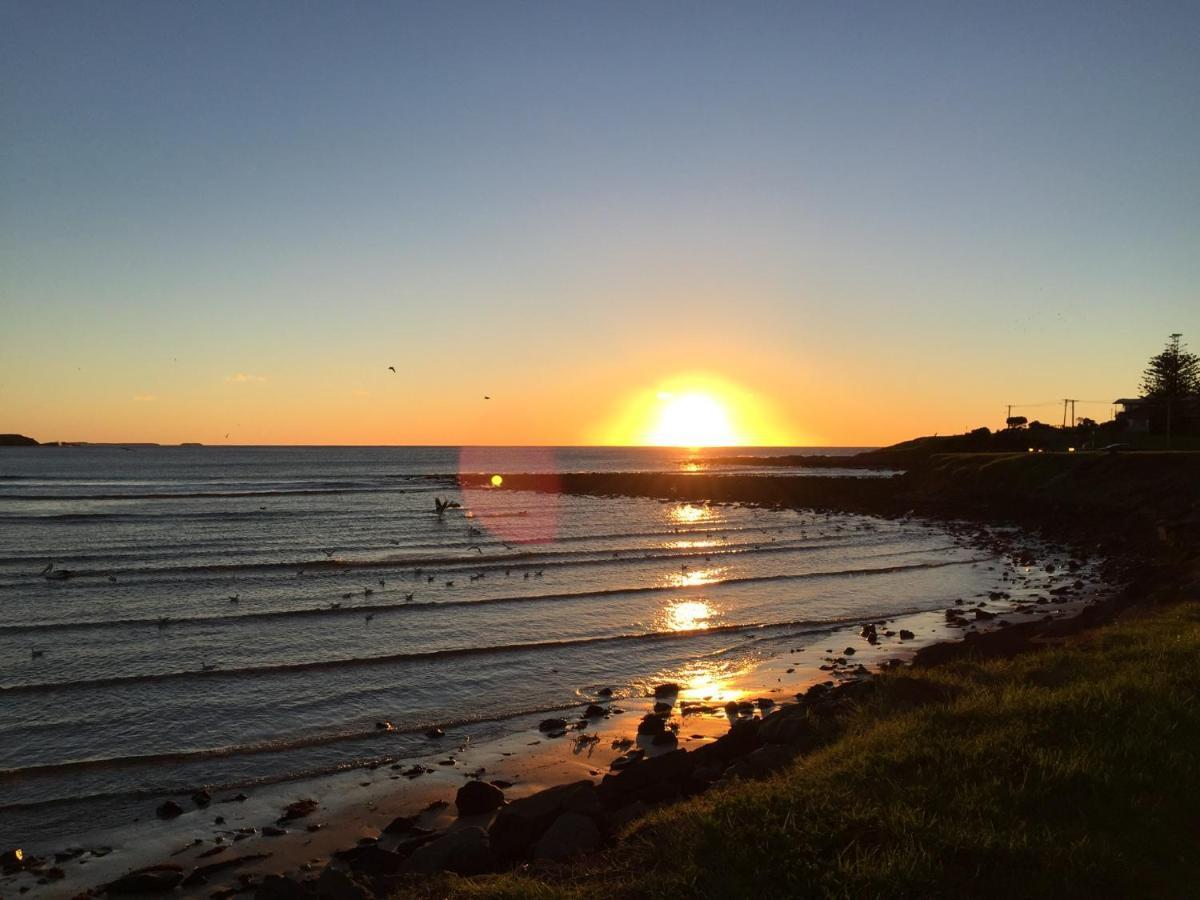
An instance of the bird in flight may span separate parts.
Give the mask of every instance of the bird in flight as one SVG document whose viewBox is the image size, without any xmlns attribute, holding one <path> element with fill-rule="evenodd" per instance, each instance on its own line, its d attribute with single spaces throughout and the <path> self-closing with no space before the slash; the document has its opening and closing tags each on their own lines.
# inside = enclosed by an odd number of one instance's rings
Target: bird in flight
<svg viewBox="0 0 1200 900">
<path fill-rule="evenodd" d="M 483 399 L 485 400 L 489 400 L 491 399 L 489 395 L 484 395 Z"/>
<path fill-rule="evenodd" d="M 396 372 L 396 370 L 394 366 L 388 366 L 388 368 L 394 375 Z"/>
</svg>

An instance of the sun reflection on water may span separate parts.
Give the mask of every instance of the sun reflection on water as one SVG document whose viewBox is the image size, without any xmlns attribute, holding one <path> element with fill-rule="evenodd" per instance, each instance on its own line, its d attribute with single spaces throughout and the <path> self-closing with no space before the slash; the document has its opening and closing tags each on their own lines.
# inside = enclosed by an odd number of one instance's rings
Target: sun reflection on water
<svg viewBox="0 0 1200 900">
<path fill-rule="evenodd" d="M 713 583 L 719 580 L 725 569 L 724 567 L 712 567 L 704 569 L 682 569 L 678 572 L 670 574 L 667 578 L 666 586 L 675 587 L 694 587 Z"/>
<path fill-rule="evenodd" d="M 703 600 L 674 601 L 663 610 L 663 626 L 665 630 L 676 631 L 688 631 L 709 628 L 710 620 L 715 616 L 716 610 L 707 602 Z"/>
<path fill-rule="evenodd" d="M 672 521 L 679 524 L 693 524 L 700 522 L 712 520 L 714 516 L 712 509 L 705 505 L 698 505 L 688 503 L 672 507 L 669 512 L 669 516 Z"/>
</svg>

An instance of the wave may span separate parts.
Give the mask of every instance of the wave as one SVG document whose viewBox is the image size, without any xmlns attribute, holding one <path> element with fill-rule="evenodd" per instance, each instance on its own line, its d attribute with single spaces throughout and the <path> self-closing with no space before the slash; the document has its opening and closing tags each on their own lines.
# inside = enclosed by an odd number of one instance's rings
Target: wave
<svg viewBox="0 0 1200 900">
<path fill-rule="evenodd" d="M 96 770 L 191 762 L 200 760 L 284 752 L 356 741 L 373 741 L 391 737 L 422 734 L 435 725 L 445 729 L 458 728 L 580 708 L 588 702 L 577 698 L 570 702 L 508 710 L 498 713 L 416 722 L 388 731 L 372 727 L 272 739 L 248 744 L 41 764 L 0 770 L 0 783 L 32 777 L 47 777 Z M 789 639 L 832 631 L 851 623 L 889 618 L 919 610 L 915 608 L 910 610 L 866 611 L 861 615 L 767 623 L 744 623 L 678 632 L 654 632 L 598 638 L 510 645 L 500 649 L 515 651 L 576 646 L 582 644 L 635 640 L 676 640 L 739 632 L 760 632 L 764 635 L 751 640 Z M 359 662 L 368 664 L 400 658 L 419 658 L 442 655 L 462 656 L 489 652 L 489 648 L 465 648 L 456 650 L 367 659 Z M 58 800 L 0 806 L 0 810 L 35 808 Z M 69 799 L 95 799 L 112 796 L 130 796 L 127 792 Z M 783 635 L 768 635 L 775 629 L 791 629 Z M 315 663 L 296 667 L 319 668 L 327 664 Z M 725 648 L 708 655 L 715 656 L 729 651 Z M 249 781 L 222 787 L 248 785 Z M 132 676 L 129 680 L 143 680 L 143 676 Z M 327 770 L 345 768 L 344 763 Z M 414 754 L 406 753 L 402 758 L 409 758 Z M 387 762 L 376 758 L 372 762 Z M 162 793 L 157 787 L 152 793 Z M 227 670 L 226 675 L 238 670 Z"/>
<path fill-rule="evenodd" d="M 697 588 L 707 588 L 760 581 L 814 577 L 834 577 L 848 574 L 896 571 L 892 568 L 869 568 L 834 571 L 720 579 L 695 585 L 659 585 L 607 588 L 581 592 L 502 596 L 472 600 L 412 601 L 282 609 L 214 616 L 148 617 L 84 621 L 32 623 L 0 625 L 0 635 L 8 633 L 87 631 L 107 628 L 203 626 L 320 616 L 335 617 L 405 610 L 417 611 L 450 607 L 545 601 L 566 601 L 604 596 Z M 545 568 L 598 564 L 633 563 L 666 559 L 672 560 L 721 555 L 717 553 L 692 553 L 688 554 L 667 554 L 618 560 L 606 559 L 538 564 Z M 876 559 L 957 549 L 953 545 L 880 554 L 868 558 Z M 817 548 L 772 547 L 759 550 L 737 551 L 739 555 L 762 552 L 796 552 Z M 920 568 L 959 564 L 959 560 L 939 563 L 922 564 L 902 568 Z"/>
<path fill-rule="evenodd" d="M 846 547 L 843 542 L 793 544 L 778 541 L 765 544 L 738 543 L 671 552 L 646 551 L 644 547 L 603 548 L 568 551 L 508 551 L 496 555 L 470 554 L 471 543 L 464 541 L 449 545 L 462 547 L 465 552 L 453 555 L 399 555 L 410 549 L 405 547 L 377 548 L 398 554 L 378 559 L 310 558 L 256 562 L 150 567 L 135 569 L 113 567 L 73 570 L 73 578 L 120 576 L 126 577 L 242 574 L 302 569 L 307 572 L 356 570 L 371 571 L 404 568 L 451 567 L 472 569 L 492 569 L 517 565 L 536 565 L 543 568 L 575 565 L 584 562 L 599 562 L 611 564 L 668 559 L 690 559 L 747 552 L 802 551 Z M 27 559 L 26 564 L 43 562 L 46 556 Z M 489 551 L 499 549 L 494 545 L 488 544 Z M 228 551 L 212 555 L 229 556 Z M 437 549 L 445 549 L 447 544 L 440 544 Z M 604 557 L 591 561 L 587 557 Z M 860 546 L 871 546 L 868 541 Z"/>
<path fill-rule="evenodd" d="M 77 681 L 34 683 L 0 687 L 0 694 L 41 693 L 83 688 L 109 687 L 141 683 L 155 683 L 198 678 L 227 679 L 233 677 L 255 677 L 305 671 L 350 668 L 487 655 L 559 649 L 620 641 L 676 640 L 734 631 L 815 623 L 811 619 L 794 622 L 774 623 L 738 623 L 684 631 L 662 632 L 641 632 L 607 636 L 418 651 L 367 657 L 356 657 L 208 670 L 190 670 L 97 678 Z M 515 603 L 682 590 L 709 589 L 718 585 L 757 583 L 823 577 L 849 577 L 928 569 L 978 562 L 983 559 L 973 559 L 843 571 L 747 577 L 691 586 L 658 586 L 618 589 L 605 589 L 569 595 L 546 595 L 403 605 L 398 608 L 413 609 Z M 371 607 L 355 607 L 355 612 L 361 612 Z"/>
</svg>

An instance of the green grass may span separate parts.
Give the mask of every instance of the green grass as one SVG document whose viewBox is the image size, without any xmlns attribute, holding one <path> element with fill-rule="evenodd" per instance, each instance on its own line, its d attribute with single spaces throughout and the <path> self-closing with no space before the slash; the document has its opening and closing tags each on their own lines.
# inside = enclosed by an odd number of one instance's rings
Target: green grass
<svg viewBox="0 0 1200 900">
<path fill-rule="evenodd" d="M 686 803 L 659 809 L 628 831 L 606 857 L 563 869 L 468 879 L 447 878 L 427 885 L 431 896 L 482 898 L 637 897 L 763 898 L 786 897 L 1196 897 L 1200 887 L 1200 690 L 1200 605 L 1182 604 L 1127 618 L 1069 643 L 1006 661 L 965 662 L 913 674 L 956 690 L 955 699 L 905 712 L 889 712 L 883 702 L 870 700 L 846 717 L 844 737 L 768 781 L 736 783 Z"/>
</svg>

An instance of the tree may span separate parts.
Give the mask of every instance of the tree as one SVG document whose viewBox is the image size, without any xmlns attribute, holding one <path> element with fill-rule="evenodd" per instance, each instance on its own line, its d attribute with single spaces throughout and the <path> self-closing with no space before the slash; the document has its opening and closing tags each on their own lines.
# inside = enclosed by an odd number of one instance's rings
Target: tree
<svg viewBox="0 0 1200 900">
<path fill-rule="evenodd" d="M 1164 350 L 1151 358 L 1143 374 L 1141 390 L 1149 398 L 1171 401 L 1200 392 L 1200 357 L 1187 351 L 1186 345 L 1180 343 L 1181 334 L 1175 333 L 1170 335 Z"/>
</svg>

